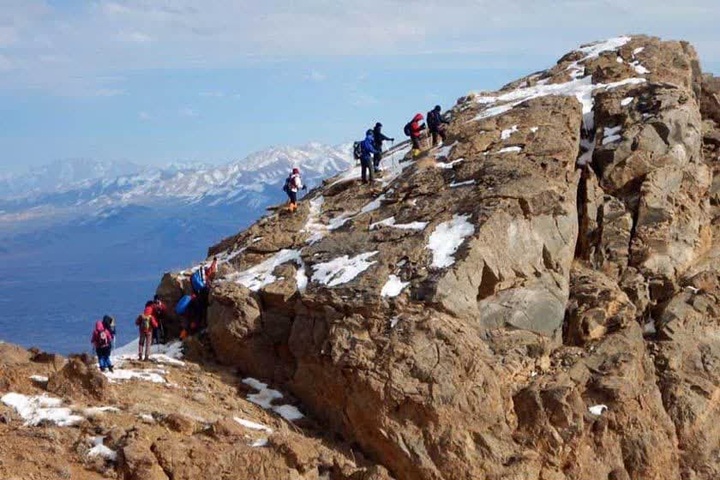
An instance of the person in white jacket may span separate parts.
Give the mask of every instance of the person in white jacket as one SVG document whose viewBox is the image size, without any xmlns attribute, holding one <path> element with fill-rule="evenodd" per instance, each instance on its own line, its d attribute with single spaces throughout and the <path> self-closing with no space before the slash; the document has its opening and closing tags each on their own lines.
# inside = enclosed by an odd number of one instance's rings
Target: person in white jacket
<svg viewBox="0 0 720 480">
<path fill-rule="evenodd" d="M 289 197 L 289 211 L 293 214 L 297 208 L 297 194 L 300 189 L 307 190 L 307 186 L 303 185 L 301 176 L 298 168 L 293 168 L 292 172 L 285 182 L 283 189 Z"/>
</svg>

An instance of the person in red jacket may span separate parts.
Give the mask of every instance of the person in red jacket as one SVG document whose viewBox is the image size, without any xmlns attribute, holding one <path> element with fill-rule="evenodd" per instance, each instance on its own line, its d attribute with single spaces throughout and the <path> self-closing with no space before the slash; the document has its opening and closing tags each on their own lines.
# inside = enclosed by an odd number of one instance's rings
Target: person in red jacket
<svg viewBox="0 0 720 480">
<path fill-rule="evenodd" d="M 154 302 L 148 302 L 142 314 L 137 317 L 135 322 L 139 329 L 139 336 L 138 359 L 143 361 L 143 348 L 144 350 L 144 360 L 148 361 L 152 342 L 153 330 L 158 328 L 158 323 L 154 315 Z"/>
<path fill-rule="evenodd" d="M 424 118 L 421 113 L 417 113 L 413 118 L 410 124 L 410 136 L 412 144 L 412 154 L 414 158 L 419 155 L 421 150 L 420 141 L 422 131 L 426 128 L 425 124 L 420 123 Z"/>
<path fill-rule="evenodd" d="M 158 327 L 153 329 L 153 344 L 165 343 L 164 342 L 165 337 L 163 320 L 167 310 L 159 295 L 156 294 L 152 301 L 147 301 L 145 307 L 152 307 L 152 314 L 158 325 Z"/>
</svg>

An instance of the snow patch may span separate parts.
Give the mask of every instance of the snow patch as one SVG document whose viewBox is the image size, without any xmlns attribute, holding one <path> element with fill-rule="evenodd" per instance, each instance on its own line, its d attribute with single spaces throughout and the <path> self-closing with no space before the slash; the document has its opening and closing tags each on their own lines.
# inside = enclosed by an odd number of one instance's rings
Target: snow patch
<svg viewBox="0 0 720 480">
<path fill-rule="evenodd" d="M 273 283 L 278 280 L 273 274 L 274 269 L 287 262 L 294 261 L 301 269 L 304 265 L 299 250 L 293 250 L 283 249 L 270 258 L 255 266 L 242 272 L 232 274 L 227 276 L 225 280 L 230 281 L 243 285 L 252 291 L 257 291 L 265 286 Z"/>
<path fill-rule="evenodd" d="M 183 358 L 182 346 L 183 347 L 182 341 L 178 340 L 164 344 L 152 345 L 151 352 L 154 351 L 149 357 L 151 361 L 155 359 L 159 356 L 161 360 L 157 363 L 169 362 L 170 359 L 175 360 L 179 360 Z M 116 369 L 129 360 L 137 359 L 139 338 L 135 337 L 134 340 L 123 346 L 113 350 L 111 357 Z"/>
<path fill-rule="evenodd" d="M 466 186 L 475 185 L 475 180 L 466 180 L 468 181 L 458 182 L 453 182 L 448 185 L 452 188 L 456 188 Z"/>
<path fill-rule="evenodd" d="M 131 369 L 125 369 L 115 368 L 113 372 L 102 372 L 111 383 L 116 383 L 124 381 L 133 380 L 147 381 L 147 382 L 162 384 L 168 383 L 164 377 L 167 373 L 167 371 L 162 369 L 145 369 L 141 370 Z"/>
<path fill-rule="evenodd" d="M 46 383 L 50 380 L 49 379 L 47 376 L 36 375 L 31 375 L 29 378 L 33 381 L 39 383 Z"/>
<path fill-rule="evenodd" d="M 642 52 L 642 50 L 643 52 L 645 47 L 640 47 L 633 50 L 633 56 L 635 56 Z"/>
<path fill-rule="evenodd" d="M 501 135 L 501 140 L 505 140 L 509 139 L 511 135 L 519 131 L 518 129 L 518 125 L 514 125 L 509 129 L 502 130 Z"/>
<path fill-rule="evenodd" d="M 625 98 L 621 100 L 621 106 L 627 106 L 633 102 L 634 98 L 635 97 L 625 97 Z"/>
<path fill-rule="evenodd" d="M 605 411 L 609 409 L 608 408 L 607 406 L 603 404 L 598 404 L 600 405 L 595 405 L 588 408 L 589 412 L 594 415 L 599 416 Z"/>
<path fill-rule="evenodd" d="M 397 224 L 394 216 L 374 223 L 369 226 L 370 230 L 376 229 L 381 226 L 386 226 L 399 229 L 412 230 L 424 230 L 428 224 L 428 222 L 414 222 L 403 224 Z"/>
<path fill-rule="evenodd" d="M 467 237 L 473 234 L 475 230 L 474 226 L 469 222 L 469 215 L 454 215 L 452 219 L 438 225 L 430 236 L 427 248 L 431 250 L 433 254 L 433 260 L 431 266 L 437 268 L 444 268 L 453 264 L 455 260 L 453 256 Z"/>
<path fill-rule="evenodd" d="M 269 388 L 268 385 L 253 378 L 249 377 L 242 380 L 243 383 L 258 391 L 258 393 L 248 395 L 247 399 L 251 402 L 256 404 L 267 410 L 273 411 L 288 421 L 294 421 L 305 417 L 296 407 L 290 405 L 272 405 L 273 401 L 282 399 L 283 395 L 279 391 Z"/>
<path fill-rule="evenodd" d="M 393 330 L 394 329 L 400 320 L 400 317 L 392 317 L 390 321 L 390 326 Z"/>
<path fill-rule="evenodd" d="M 6 394 L 0 399 L 5 405 L 14 409 L 25 421 L 25 425 L 36 426 L 46 421 L 57 425 L 63 427 L 76 425 L 84 420 L 84 417 L 77 415 L 73 415 L 71 409 L 66 407 L 62 407 L 62 399 L 51 397 L 45 394 L 38 396 L 28 396 L 17 393 L 11 392 Z"/>
<path fill-rule="evenodd" d="M 120 412 L 120 408 L 109 406 L 102 407 L 90 407 L 83 410 L 83 414 L 87 416 L 94 416 L 99 414 L 108 413 L 116 413 Z"/>
<path fill-rule="evenodd" d="M 438 168 L 447 169 L 453 169 L 453 166 L 465 160 L 464 158 L 459 158 L 455 160 L 447 163 L 439 162 L 437 162 L 435 166 Z"/>
<path fill-rule="evenodd" d="M 539 127 L 531 127 L 530 129 L 531 133 L 536 133 L 539 129 Z"/>
<path fill-rule="evenodd" d="M 332 287 L 346 283 L 352 280 L 376 262 L 367 260 L 379 252 L 376 251 L 359 254 L 353 257 L 346 255 L 339 257 L 328 262 L 312 265 L 314 272 L 312 279 L 317 283 Z"/>
<path fill-rule="evenodd" d="M 605 145 L 618 142 L 623 138 L 621 133 L 622 129 L 622 126 L 616 126 L 614 127 L 605 127 L 603 131 L 603 136 L 602 145 Z"/>
<path fill-rule="evenodd" d="M 268 439 L 266 438 L 262 438 L 254 441 L 249 446 L 255 448 L 264 447 L 268 445 Z"/>
<path fill-rule="evenodd" d="M 631 62 L 630 65 L 634 67 L 635 72 L 641 75 L 645 75 L 651 73 L 648 69 L 643 66 L 638 60 Z"/>
<path fill-rule="evenodd" d="M 452 150 L 457 144 L 459 142 L 455 142 L 452 144 L 447 146 L 443 146 L 436 151 L 435 156 L 436 160 L 438 158 L 445 157 L 447 158 L 450 154 Z"/>
<path fill-rule="evenodd" d="M 362 214 L 368 213 L 372 211 L 376 210 L 381 207 L 381 202 L 386 198 L 385 194 L 382 194 L 367 204 L 361 209 L 359 213 Z"/>
<path fill-rule="evenodd" d="M 264 425 L 244 419 L 237 417 L 233 417 L 234 421 L 238 423 L 243 426 L 252 430 L 264 431 L 267 433 L 273 433 L 272 429 Z M 253 379 L 247 379 L 250 380 L 255 380 Z"/>
<path fill-rule="evenodd" d="M 382 288 L 381 293 L 381 297 L 387 297 L 391 298 L 396 297 L 400 294 L 402 290 L 410 284 L 410 282 L 402 282 L 398 275 L 390 274 L 387 281 Z"/>
<path fill-rule="evenodd" d="M 87 452 L 87 457 L 99 457 L 109 461 L 115 462 L 117 459 L 117 452 L 109 448 L 100 442 L 99 444 L 97 444 Z"/>
<path fill-rule="evenodd" d="M 516 146 L 510 146 L 512 147 L 507 147 L 503 148 L 497 152 L 498 154 L 507 153 L 518 153 L 522 151 L 522 147 Z"/>
</svg>

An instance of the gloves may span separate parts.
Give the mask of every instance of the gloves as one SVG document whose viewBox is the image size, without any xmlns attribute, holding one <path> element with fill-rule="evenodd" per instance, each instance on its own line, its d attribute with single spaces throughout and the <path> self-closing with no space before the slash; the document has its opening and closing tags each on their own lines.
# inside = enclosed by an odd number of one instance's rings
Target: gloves
<svg viewBox="0 0 720 480">
<path fill-rule="evenodd" d="M 392 143 L 393 142 L 396 140 L 393 138 L 390 139 Z"/>
</svg>

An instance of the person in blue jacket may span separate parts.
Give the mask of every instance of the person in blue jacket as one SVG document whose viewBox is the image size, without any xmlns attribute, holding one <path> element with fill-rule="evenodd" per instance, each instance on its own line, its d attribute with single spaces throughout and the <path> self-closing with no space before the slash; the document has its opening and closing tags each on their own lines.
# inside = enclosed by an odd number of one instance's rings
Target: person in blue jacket
<svg viewBox="0 0 720 480">
<path fill-rule="evenodd" d="M 372 129 L 366 131 L 366 137 L 362 143 L 361 168 L 361 178 L 363 183 L 373 182 L 374 168 L 372 160 L 373 156 L 377 151 L 374 144 L 375 143 Z"/>
</svg>

